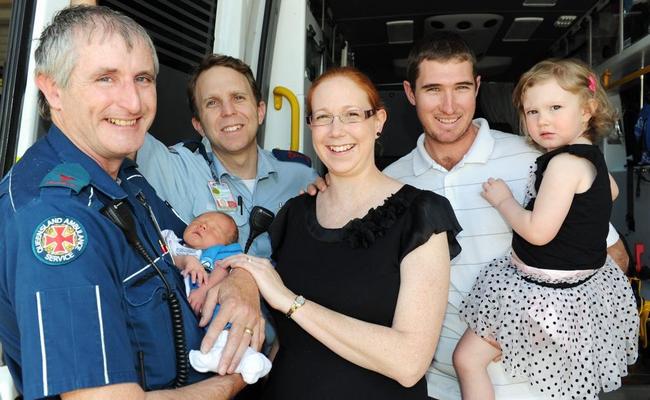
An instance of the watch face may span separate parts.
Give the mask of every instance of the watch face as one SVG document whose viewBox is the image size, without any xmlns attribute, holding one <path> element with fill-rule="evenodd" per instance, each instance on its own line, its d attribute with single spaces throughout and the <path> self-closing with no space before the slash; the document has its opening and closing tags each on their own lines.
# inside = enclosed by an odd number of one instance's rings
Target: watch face
<svg viewBox="0 0 650 400">
<path fill-rule="evenodd" d="M 301 295 L 300 295 L 296 297 L 295 302 L 296 304 L 300 306 L 304 305 L 305 301 L 305 298 Z"/>
<path fill-rule="evenodd" d="M 289 310 L 287 311 L 286 316 L 291 319 L 292 314 L 299 308 L 304 305 L 305 301 L 305 299 L 302 295 L 298 295 L 295 299 Z"/>
</svg>

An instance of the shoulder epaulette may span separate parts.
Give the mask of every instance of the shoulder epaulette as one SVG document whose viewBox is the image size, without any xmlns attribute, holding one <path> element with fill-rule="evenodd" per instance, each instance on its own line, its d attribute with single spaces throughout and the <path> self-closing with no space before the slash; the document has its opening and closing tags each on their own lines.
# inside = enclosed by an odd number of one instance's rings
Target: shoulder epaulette
<svg viewBox="0 0 650 400">
<path fill-rule="evenodd" d="M 189 150 L 193 153 L 194 153 L 198 152 L 205 160 L 208 164 L 212 164 L 207 154 L 207 152 L 204 145 L 203 145 L 202 141 L 198 140 L 187 140 L 183 142 L 183 146 Z"/>
<path fill-rule="evenodd" d="M 78 193 L 90 183 L 90 175 L 80 164 L 74 163 L 62 163 L 53 168 L 43 179 L 39 185 L 41 188 L 48 187 L 66 187 Z"/>
<path fill-rule="evenodd" d="M 297 162 L 307 166 L 308 167 L 312 167 L 312 162 L 310 158 L 306 155 L 302 153 L 296 151 L 288 150 L 282 150 L 277 148 L 272 150 L 272 153 L 275 158 L 280 161 Z"/>
<path fill-rule="evenodd" d="M 142 175 L 138 169 L 138 165 L 136 161 L 128 157 L 123 160 L 121 167 L 121 170 L 124 172 L 127 177 L 127 179 L 132 176 L 137 175 Z"/>
</svg>

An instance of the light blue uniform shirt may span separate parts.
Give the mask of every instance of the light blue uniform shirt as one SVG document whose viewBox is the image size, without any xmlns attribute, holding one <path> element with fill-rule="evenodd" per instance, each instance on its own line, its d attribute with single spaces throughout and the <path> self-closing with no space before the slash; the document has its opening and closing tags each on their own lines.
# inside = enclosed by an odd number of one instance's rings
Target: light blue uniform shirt
<svg viewBox="0 0 650 400">
<path fill-rule="evenodd" d="M 279 161 L 269 152 L 258 147 L 258 153 L 256 181 L 253 193 L 249 191 L 242 179 L 229 173 L 214 154 L 207 139 L 202 139 L 208 156 L 212 162 L 211 167 L 199 152 L 192 152 L 180 143 L 168 148 L 148 133 L 144 145 L 138 152 L 137 162 L 138 168 L 155 189 L 160 197 L 168 201 L 178 213 L 180 217 L 188 223 L 197 216 L 207 211 L 217 210 L 208 185 L 209 181 L 215 180 L 228 185 L 236 202 L 240 195 L 243 206 L 228 214 L 235 220 L 239 230 L 239 243 L 244 247 L 249 234 L 249 214 L 251 209 L 257 205 L 267 208 L 276 214 L 288 199 L 296 196 L 317 178 L 317 174 L 314 170 L 298 162 Z M 248 253 L 262 257 L 270 257 L 271 253 L 269 234 L 263 233 L 253 243 Z"/>
</svg>

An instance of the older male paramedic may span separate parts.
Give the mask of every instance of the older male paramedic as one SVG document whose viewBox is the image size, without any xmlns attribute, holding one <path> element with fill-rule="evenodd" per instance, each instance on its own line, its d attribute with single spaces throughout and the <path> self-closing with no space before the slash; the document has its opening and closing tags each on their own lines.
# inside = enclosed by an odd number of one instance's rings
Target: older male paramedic
<svg viewBox="0 0 650 400">
<path fill-rule="evenodd" d="M 65 399 L 129 398 L 227 399 L 244 386 L 239 375 L 217 376 L 196 373 L 187 367 L 187 349 L 200 347 L 203 333 L 183 294 L 183 284 L 159 235 L 160 228 L 174 229 L 180 235 L 184 225 L 124 157 L 140 148 L 156 111 L 155 81 L 158 65 L 154 46 L 144 29 L 129 18 L 104 7 L 77 6 L 60 11 L 42 34 L 36 53 L 36 83 L 41 92 L 41 112 L 53 122 L 48 134 L 31 147 L 0 183 L 0 335 L 6 361 L 18 389 L 26 399 L 60 396 Z M 257 289 L 250 277 L 233 273 L 219 289 L 220 314 L 212 323 L 232 322 L 233 349 L 244 350 L 249 343 L 259 348 L 263 338 Z M 223 368 L 232 372 L 240 359 L 239 350 Z"/>
</svg>

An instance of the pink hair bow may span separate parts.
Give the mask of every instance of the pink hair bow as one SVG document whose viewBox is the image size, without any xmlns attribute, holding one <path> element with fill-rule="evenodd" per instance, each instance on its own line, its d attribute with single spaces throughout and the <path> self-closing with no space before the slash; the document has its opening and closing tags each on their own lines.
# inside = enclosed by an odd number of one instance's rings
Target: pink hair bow
<svg viewBox="0 0 650 400">
<path fill-rule="evenodd" d="M 596 81 L 594 76 L 593 75 L 589 75 L 588 78 L 588 83 L 589 81 L 588 88 L 592 93 L 594 93 L 596 92 Z"/>
</svg>

